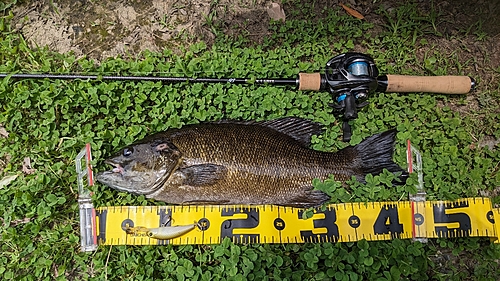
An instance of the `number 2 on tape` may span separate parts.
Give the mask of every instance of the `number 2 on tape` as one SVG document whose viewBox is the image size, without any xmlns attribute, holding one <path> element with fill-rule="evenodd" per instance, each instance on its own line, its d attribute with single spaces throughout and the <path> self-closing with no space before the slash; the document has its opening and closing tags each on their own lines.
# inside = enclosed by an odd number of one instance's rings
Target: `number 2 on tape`
<svg viewBox="0 0 500 281">
<path fill-rule="evenodd" d="M 236 243 L 259 242 L 260 234 L 234 234 L 234 229 L 245 229 L 254 228 L 259 225 L 259 214 L 256 208 L 230 208 L 228 209 L 223 209 L 221 215 L 223 217 L 232 216 L 236 214 L 246 214 L 248 218 L 241 219 L 237 219 L 233 218 L 223 221 L 221 228 L 221 239 L 228 237 L 232 239 Z"/>
</svg>

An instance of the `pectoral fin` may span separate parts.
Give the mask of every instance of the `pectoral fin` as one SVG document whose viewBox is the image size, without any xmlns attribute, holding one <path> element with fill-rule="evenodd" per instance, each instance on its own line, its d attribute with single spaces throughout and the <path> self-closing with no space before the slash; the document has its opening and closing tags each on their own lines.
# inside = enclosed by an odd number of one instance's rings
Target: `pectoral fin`
<svg viewBox="0 0 500 281">
<path fill-rule="evenodd" d="M 214 164 L 204 164 L 200 165 L 195 165 L 180 169 L 179 171 L 185 176 L 184 185 L 195 187 L 200 186 L 212 185 L 216 183 L 225 177 L 227 173 L 227 168 L 223 166 Z"/>
</svg>

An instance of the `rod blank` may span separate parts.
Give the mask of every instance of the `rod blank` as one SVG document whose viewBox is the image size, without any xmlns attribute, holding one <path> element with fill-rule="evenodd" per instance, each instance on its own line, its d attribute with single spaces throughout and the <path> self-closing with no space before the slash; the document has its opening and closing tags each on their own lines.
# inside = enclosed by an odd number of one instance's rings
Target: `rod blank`
<svg viewBox="0 0 500 281">
<path fill-rule="evenodd" d="M 254 80 L 246 78 L 198 78 L 176 77 L 148 76 L 107 76 L 89 75 L 67 74 L 0 74 L 0 78 L 4 78 L 8 77 L 16 79 L 49 79 L 72 80 L 76 79 L 87 80 L 118 81 L 147 81 L 167 83 L 181 83 L 185 82 L 196 83 L 218 83 L 241 84 L 253 84 L 251 83 L 260 84 L 283 85 L 289 85 L 294 86 L 298 85 L 298 79 L 256 79 Z"/>
</svg>

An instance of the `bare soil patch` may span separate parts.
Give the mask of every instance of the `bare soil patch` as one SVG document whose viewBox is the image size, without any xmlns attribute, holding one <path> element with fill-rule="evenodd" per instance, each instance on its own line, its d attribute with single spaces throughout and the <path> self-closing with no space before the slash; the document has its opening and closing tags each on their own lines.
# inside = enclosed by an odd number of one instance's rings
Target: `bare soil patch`
<svg viewBox="0 0 500 281">
<path fill-rule="evenodd" d="M 230 0 L 212 1 L 168 0 L 101 1 L 71 0 L 62 0 L 58 1 L 38 1 L 17 7 L 14 11 L 14 21 L 16 30 L 23 34 L 29 43 L 34 47 L 47 47 L 51 50 L 61 53 L 73 52 L 77 56 L 87 56 L 98 61 L 107 57 L 122 56 L 134 56 L 145 50 L 160 52 L 165 48 L 172 48 L 178 45 L 203 40 L 212 40 L 214 36 L 211 27 L 217 21 L 223 21 L 230 25 L 234 22 L 269 22 L 269 17 L 266 12 L 266 2 L 261 0 L 252 1 L 248 0 L 242 0 L 235 4 Z"/>
</svg>

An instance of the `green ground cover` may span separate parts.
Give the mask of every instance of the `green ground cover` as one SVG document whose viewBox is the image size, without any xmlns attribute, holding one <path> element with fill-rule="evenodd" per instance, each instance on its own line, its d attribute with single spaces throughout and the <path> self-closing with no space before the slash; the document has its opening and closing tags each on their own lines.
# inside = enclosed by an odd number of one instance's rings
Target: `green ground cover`
<svg viewBox="0 0 500 281">
<path fill-rule="evenodd" d="M 91 142 L 96 170 L 107 169 L 101 161 L 111 152 L 151 133 L 188 124 L 221 119 L 271 119 L 284 116 L 304 117 L 326 125 L 326 132 L 313 140 L 315 149 L 333 151 L 348 145 L 341 142 L 341 124 L 328 105 L 332 100 L 328 93 L 301 92 L 281 87 L 189 84 L 163 85 L 159 83 L 39 80 L 14 80 L 7 78 L 0 83 L 0 122 L 9 136 L 0 138 L 0 178 L 17 175 L 14 181 L 0 187 L 0 275 L 2 280 L 48 280 L 52 279 L 127 280 L 382 280 L 500 280 L 500 247 L 492 244 L 486 239 L 432 239 L 426 245 L 405 240 L 332 244 L 238 245 L 225 241 L 221 245 L 139 247 L 123 246 L 101 247 L 94 253 L 80 253 L 76 178 L 74 157 L 87 142 Z M 499 139 L 499 69 L 487 67 L 488 61 L 478 61 L 467 54 L 468 42 L 486 40 L 488 36 L 475 27 L 450 37 L 436 29 L 437 16 L 420 12 L 410 4 L 391 10 L 376 11 L 385 22 L 376 24 L 349 17 L 340 8 L 320 12 L 325 20 L 317 21 L 306 4 L 294 3 L 295 7 L 286 23 L 272 22 L 269 27 L 272 32 L 257 46 L 246 37 L 228 37 L 220 32 L 212 45 L 201 42 L 188 46 L 181 52 L 166 49 L 161 53 L 146 52 L 136 58 L 110 58 L 98 64 L 90 60 L 28 47 L 24 39 L 10 28 L 8 15 L 0 19 L 0 73 L 34 72 L 150 75 L 160 73 L 182 76 L 243 77 L 294 77 L 300 72 L 316 72 L 333 56 L 348 51 L 360 51 L 372 55 L 382 73 L 424 75 L 472 75 L 480 85 L 472 100 L 465 96 L 376 93 L 371 96 L 370 103 L 353 123 L 353 145 L 370 135 L 392 128 L 398 129 L 395 159 L 400 165 L 405 166 L 405 140 L 409 138 L 423 153 L 424 179 L 429 200 L 443 200 L 488 195 L 496 204 L 500 203 L 498 165 L 500 158 L 498 147 L 481 145 L 485 139 Z M 387 180 L 382 176 L 373 178 L 368 184 L 353 184 L 350 190 L 336 189 L 333 202 L 399 200 L 413 190 L 414 177 L 406 186 L 394 188 L 382 183 Z M 134 205 L 159 205 L 155 202 L 97 185 L 93 189 L 95 206 Z M 452 52 L 435 42 L 453 39 L 463 42 Z M 36 172 L 28 175 L 21 171 L 24 157 L 29 157 Z M 483 65 L 485 79 L 474 72 L 474 63 Z"/>
</svg>

